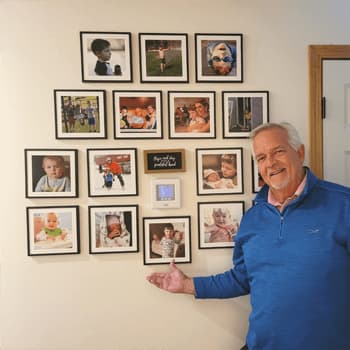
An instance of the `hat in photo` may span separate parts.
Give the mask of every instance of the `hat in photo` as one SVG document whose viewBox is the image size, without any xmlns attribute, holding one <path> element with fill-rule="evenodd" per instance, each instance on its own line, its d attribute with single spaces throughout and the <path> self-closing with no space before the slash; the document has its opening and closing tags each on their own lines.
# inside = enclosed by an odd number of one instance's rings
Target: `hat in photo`
<svg viewBox="0 0 350 350">
<path fill-rule="evenodd" d="M 205 179 L 210 175 L 214 173 L 218 173 L 214 170 L 212 169 L 205 169 L 203 173 Z"/>
</svg>

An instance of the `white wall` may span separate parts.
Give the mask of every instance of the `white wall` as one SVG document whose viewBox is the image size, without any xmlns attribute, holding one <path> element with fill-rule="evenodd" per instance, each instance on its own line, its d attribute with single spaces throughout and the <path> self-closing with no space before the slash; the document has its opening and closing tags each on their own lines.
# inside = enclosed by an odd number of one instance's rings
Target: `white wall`
<svg viewBox="0 0 350 350">
<path fill-rule="evenodd" d="M 112 139 L 112 89 L 164 89 L 164 117 L 167 111 L 166 90 L 217 90 L 217 113 L 221 114 L 221 90 L 270 90 L 270 121 L 288 120 L 295 124 L 308 147 L 308 111 L 307 46 L 311 44 L 350 44 L 350 3 L 346 0 L 251 1 L 247 0 L 179 0 L 172 2 L 164 0 L 137 1 L 45 0 L 0 0 L 0 86 L 2 185 L 0 249 L 1 343 L 1 350 L 93 350 L 157 350 L 238 349 L 244 342 L 250 305 L 248 297 L 221 301 L 196 301 L 191 296 L 171 295 L 154 288 L 145 281 L 145 276 L 152 271 L 166 270 L 168 266 L 143 266 L 142 247 L 142 233 L 140 229 L 140 253 L 88 255 L 88 204 L 140 204 L 140 224 L 143 216 L 167 215 L 167 211 L 151 210 L 148 201 L 150 176 L 143 175 L 142 150 L 149 148 L 166 148 L 185 147 L 187 151 L 187 172 L 182 174 L 184 199 L 182 208 L 171 211 L 172 215 L 192 215 L 192 263 L 180 265 L 186 273 L 192 275 L 217 273 L 231 266 L 231 251 L 226 249 L 198 250 L 196 211 L 196 202 L 208 200 L 244 200 L 249 208 L 252 199 L 251 186 L 250 152 L 247 140 L 222 140 L 220 120 L 217 122 L 217 140 L 153 140 L 117 141 Z M 24 148 L 75 148 L 79 150 L 80 195 L 78 199 L 24 199 Z M 26 251 L 25 206 L 58 205 L 78 204 L 81 208 L 81 255 L 28 257 Z M 125 84 L 81 83 L 80 70 L 79 31 L 132 31 L 134 83 Z M 107 89 L 109 136 L 108 140 L 55 140 L 53 89 Z M 128 198 L 88 198 L 86 173 L 85 150 L 89 147 L 126 147 L 139 148 L 140 196 Z M 189 33 L 190 84 L 139 84 L 137 36 L 138 32 L 169 33 Z M 196 84 L 194 72 L 194 33 L 244 33 L 244 84 Z M 245 195 L 197 197 L 195 191 L 195 147 L 211 147 L 232 146 L 244 147 Z M 165 119 L 165 136 L 168 127 Z"/>
</svg>

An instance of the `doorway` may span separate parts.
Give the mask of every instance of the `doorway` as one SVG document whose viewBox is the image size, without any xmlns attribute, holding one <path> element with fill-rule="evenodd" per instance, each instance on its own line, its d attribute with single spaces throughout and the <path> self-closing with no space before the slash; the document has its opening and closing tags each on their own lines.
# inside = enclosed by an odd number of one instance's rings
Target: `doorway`
<svg viewBox="0 0 350 350">
<path fill-rule="evenodd" d="M 323 134 L 322 104 L 323 88 L 323 60 L 350 60 L 350 45 L 310 45 L 308 50 L 309 56 L 309 119 L 310 163 L 310 167 L 318 178 L 324 178 L 324 154 L 323 149 L 324 145 Z"/>
</svg>

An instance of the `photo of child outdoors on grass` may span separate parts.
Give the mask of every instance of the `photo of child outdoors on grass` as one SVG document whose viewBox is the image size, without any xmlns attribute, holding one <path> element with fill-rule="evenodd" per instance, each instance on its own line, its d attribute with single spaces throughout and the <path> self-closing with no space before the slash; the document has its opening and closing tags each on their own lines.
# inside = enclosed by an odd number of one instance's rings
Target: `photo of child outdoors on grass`
<svg viewBox="0 0 350 350">
<path fill-rule="evenodd" d="M 188 80 L 187 53 L 187 34 L 177 35 L 165 35 L 147 34 L 139 33 L 140 47 L 141 79 L 143 81 L 180 81 L 187 82 Z"/>
<path fill-rule="evenodd" d="M 106 138 L 106 132 L 105 127 L 106 123 L 105 102 L 105 90 L 55 90 L 55 108 L 56 130 L 56 138 L 60 139 L 61 138 L 71 139 L 80 138 Z"/>
</svg>

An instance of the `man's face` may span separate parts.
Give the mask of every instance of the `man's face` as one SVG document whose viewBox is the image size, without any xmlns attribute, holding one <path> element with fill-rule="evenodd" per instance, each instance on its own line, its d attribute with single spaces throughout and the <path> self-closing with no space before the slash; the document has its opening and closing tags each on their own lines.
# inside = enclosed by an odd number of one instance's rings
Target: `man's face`
<svg viewBox="0 0 350 350">
<path fill-rule="evenodd" d="M 305 153 L 304 147 L 302 144 L 297 151 L 291 147 L 288 142 L 288 136 L 286 131 L 278 128 L 268 130 L 264 130 L 257 134 L 253 142 L 253 147 L 258 166 L 259 171 L 265 183 L 272 189 L 289 195 L 293 194 L 302 180 L 303 172 L 303 164 Z"/>
</svg>

